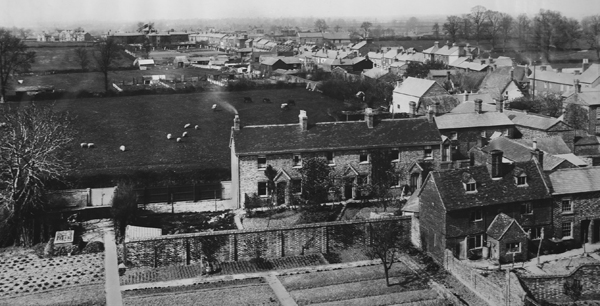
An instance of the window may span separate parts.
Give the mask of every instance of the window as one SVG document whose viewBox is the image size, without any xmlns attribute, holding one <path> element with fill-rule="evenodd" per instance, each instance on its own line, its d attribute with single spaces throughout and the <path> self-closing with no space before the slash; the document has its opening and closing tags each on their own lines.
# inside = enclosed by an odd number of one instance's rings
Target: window
<svg viewBox="0 0 600 306">
<path fill-rule="evenodd" d="M 265 182 L 258 182 L 258 195 L 262 197 L 266 197 L 267 195 L 267 183 Z"/>
<path fill-rule="evenodd" d="M 267 167 L 267 160 L 266 156 L 258 156 L 257 163 L 258 163 L 258 167 L 259 169 L 263 169 Z"/>
<path fill-rule="evenodd" d="M 572 238 L 572 222 L 563 222 L 561 226 L 562 233 L 562 237 L 563 239 Z"/>
<path fill-rule="evenodd" d="M 467 240 L 467 245 L 468 249 L 474 249 L 481 248 L 483 245 L 483 235 L 475 235 L 473 236 L 469 236 Z"/>
<path fill-rule="evenodd" d="M 359 158 L 359 162 L 362 163 L 368 163 L 369 161 L 369 154 L 366 152 L 361 152 Z"/>
<path fill-rule="evenodd" d="M 302 166 L 302 162 L 301 155 L 299 154 L 294 154 L 293 157 L 293 166 L 296 167 L 300 167 Z"/>
<path fill-rule="evenodd" d="M 432 149 L 430 146 L 428 146 L 424 148 L 424 159 L 431 159 L 433 158 Z"/>
<path fill-rule="evenodd" d="M 502 132 L 502 136 L 504 136 L 508 137 L 509 135 L 509 129 L 507 128 Z"/>
<path fill-rule="evenodd" d="M 543 231 L 543 227 L 533 227 L 528 230 L 529 233 L 530 231 L 530 239 L 534 240 L 537 239 L 541 239 L 541 238 Z"/>
<path fill-rule="evenodd" d="M 291 187 L 291 193 L 296 194 L 302 193 L 301 192 L 301 180 L 299 179 L 292 179 L 290 183 L 291 184 L 290 189 Z"/>
<path fill-rule="evenodd" d="M 563 200 L 562 198 L 561 208 L 561 212 L 564 213 L 572 213 L 573 211 L 572 200 L 569 198 L 564 198 Z"/>
<path fill-rule="evenodd" d="M 481 131 L 481 136 L 482 138 L 486 138 L 486 131 L 484 130 L 485 131 Z"/>
<path fill-rule="evenodd" d="M 466 192 L 476 192 L 476 182 L 472 181 L 474 182 L 469 182 L 465 183 L 465 188 Z"/>
<path fill-rule="evenodd" d="M 334 152 L 326 152 L 326 158 L 329 165 L 333 165 L 335 164 L 334 161 Z"/>
<path fill-rule="evenodd" d="M 456 140 L 458 139 L 458 135 L 456 131 L 454 131 L 450 132 L 450 134 L 449 139 L 452 140 Z"/>
<path fill-rule="evenodd" d="M 399 154 L 400 154 L 398 149 L 392 149 L 390 154 L 390 158 L 391 162 L 395 162 L 399 161 Z"/>
<path fill-rule="evenodd" d="M 514 242 L 516 243 L 506 243 L 506 249 L 507 253 L 520 253 L 521 251 L 521 244 L 518 242 Z"/>
<path fill-rule="evenodd" d="M 369 184 L 368 183 L 368 177 L 365 175 L 361 175 L 357 177 L 357 185 L 361 186 Z"/>
<path fill-rule="evenodd" d="M 481 210 L 478 210 L 471 212 L 470 219 L 471 222 L 481 221 L 482 219 L 482 212 Z"/>
<path fill-rule="evenodd" d="M 527 186 L 527 177 L 525 176 L 517 176 L 519 177 L 515 177 L 517 187 L 518 186 Z"/>
<path fill-rule="evenodd" d="M 521 214 L 532 214 L 533 212 L 533 207 L 532 203 L 528 202 L 529 203 L 522 203 L 521 206 Z"/>
</svg>

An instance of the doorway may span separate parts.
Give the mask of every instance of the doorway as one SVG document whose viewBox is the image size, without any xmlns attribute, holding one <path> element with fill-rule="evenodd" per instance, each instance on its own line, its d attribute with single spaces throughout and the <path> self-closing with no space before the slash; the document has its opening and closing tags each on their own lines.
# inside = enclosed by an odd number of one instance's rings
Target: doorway
<svg viewBox="0 0 600 306">
<path fill-rule="evenodd" d="M 344 186 L 344 198 L 347 200 L 352 199 L 353 197 L 354 178 L 350 178 L 346 180 Z"/>
<path fill-rule="evenodd" d="M 283 182 L 278 182 L 276 186 L 276 203 L 279 205 L 285 204 L 286 200 L 286 189 L 287 185 L 285 181 L 281 181 Z"/>
<path fill-rule="evenodd" d="M 591 222 L 591 220 L 582 220 L 580 226 L 581 226 L 580 233 L 580 239 L 581 243 L 587 243 L 589 239 L 589 226 Z"/>
<path fill-rule="evenodd" d="M 595 219 L 593 223 L 592 234 L 592 243 L 595 243 L 600 242 L 600 219 Z"/>
</svg>

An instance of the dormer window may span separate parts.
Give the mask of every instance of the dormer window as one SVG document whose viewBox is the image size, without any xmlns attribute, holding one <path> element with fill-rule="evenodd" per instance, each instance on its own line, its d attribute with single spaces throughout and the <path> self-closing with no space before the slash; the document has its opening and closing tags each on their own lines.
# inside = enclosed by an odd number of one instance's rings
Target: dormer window
<svg viewBox="0 0 600 306">
<path fill-rule="evenodd" d="M 462 179 L 463 185 L 467 193 L 476 193 L 477 191 L 476 184 L 477 186 L 476 182 L 470 173 L 465 172 L 464 174 L 463 172 Z"/>
<path fill-rule="evenodd" d="M 515 184 L 519 187 L 524 187 L 528 185 L 527 182 L 527 176 L 523 169 L 519 168 L 515 168 L 514 173 L 515 180 Z"/>
<path fill-rule="evenodd" d="M 523 186 L 527 185 L 527 177 L 525 176 L 521 176 L 523 177 L 516 177 L 516 180 L 517 186 Z"/>
<path fill-rule="evenodd" d="M 466 183 L 465 184 L 465 189 L 467 192 L 468 193 L 472 192 L 476 192 L 476 182 L 474 181 Z"/>
</svg>

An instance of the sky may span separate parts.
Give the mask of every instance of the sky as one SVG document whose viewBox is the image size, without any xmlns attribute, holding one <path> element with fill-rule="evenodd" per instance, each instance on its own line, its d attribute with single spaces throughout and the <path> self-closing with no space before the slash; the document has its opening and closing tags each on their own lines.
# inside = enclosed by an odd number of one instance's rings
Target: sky
<svg viewBox="0 0 600 306">
<path fill-rule="evenodd" d="M 352 18 L 360 19 L 375 18 L 387 19 L 397 17 L 432 15 L 448 15 L 468 13 L 473 6 L 481 5 L 489 9 L 508 13 L 515 16 L 521 13 L 534 15 L 541 9 L 560 11 L 565 16 L 577 18 L 593 14 L 600 14 L 600 0 L 415 0 L 379 0 L 375 1 L 357 0 L 180 0 L 0 0 L 0 26 L 32 27 L 41 24 L 55 23 L 66 24 L 81 22 L 108 21 L 121 22 L 126 21 L 192 19 L 196 18 L 203 19 L 252 17 L 266 17 L 275 18 L 279 17 Z"/>
</svg>

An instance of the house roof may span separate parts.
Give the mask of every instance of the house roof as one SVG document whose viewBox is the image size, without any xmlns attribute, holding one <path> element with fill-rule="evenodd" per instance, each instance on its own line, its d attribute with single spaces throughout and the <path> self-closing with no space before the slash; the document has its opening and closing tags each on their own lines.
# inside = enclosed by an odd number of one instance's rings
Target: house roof
<svg viewBox="0 0 600 306">
<path fill-rule="evenodd" d="M 350 33 L 346 32 L 336 32 L 332 33 L 328 32 L 326 33 L 324 33 L 323 36 L 325 39 L 336 40 L 349 40 L 350 38 Z"/>
<path fill-rule="evenodd" d="M 433 46 L 422 51 L 423 53 L 428 54 L 432 54 L 436 52 L 436 51 L 440 49 L 439 47 L 434 44 Z"/>
<path fill-rule="evenodd" d="M 236 154 L 248 155 L 266 153 L 337 150 L 360 149 L 386 147 L 398 147 L 424 145 L 433 145 L 441 143 L 441 136 L 434 123 L 429 123 L 426 118 L 412 118 L 408 119 L 385 119 L 375 123 L 374 128 L 368 128 L 364 121 L 318 123 L 314 125 L 309 125 L 308 131 L 301 131 L 298 124 L 251 126 L 242 127 L 239 131 L 233 131 Z"/>
<path fill-rule="evenodd" d="M 511 227 L 511 226 L 516 225 L 525 236 L 526 233 L 516 220 L 503 213 L 499 213 L 494 219 L 489 226 L 486 232 L 488 236 L 496 240 L 501 240 L 504 235 Z"/>
<path fill-rule="evenodd" d="M 432 77 L 446 77 L 448 74 L 449 73 L 452 75 L 457 74 L 457 71 L 452 69 L 450 70 L 430 70 L 429 73 Z"/>
<path fill-rule="evenodd" d="M 510 73 L 512 67 L 500 67 L 485 76 L 479 88 L 479 93 L 489 93 L 493 99 L 501 100 L 503 96 L 503 92 L 512 80 Z"/>
<path fill-rule="evenodd" d="M 138 65 L 154 65 L 155 63 L 153 59 L 138 59 Z"/>
<path fill-rule="evenodd" d="M 404 211 L 409 212 L 413 212 L 417 213 L 419 212 L 420 204 L 420 199 L 418 193 L 419 192 L 413 192 L 413 193 L 402 208 L 401 210 Z"/>
<path fill-rule="evenodd" d="M 588 165 L 588 164 L 579 157 L 576 155 L 572 153 L 569 153 L 565 154 L 556 154 L 555 156 L 559 158 L 562 158 L 568 161 L 574 165 L 580 167 L 584 167 Z"/>
<path fill-rule="evenodd" d="M 513 66 L 513 62 L 511 58 L 510 57 L 502 56 L 497 57 L 499 58 L 494 59 L 494 64 L 498 66 L 496 67 L 507 67 L 505 66 L 511 67 Z"/>
<path fill-rule="evenodd" d="M 466 113 L 449 113 L 436 117 L 435 120 L 439 129 L 450 129 L 471 128 L 480 127 L 503 126 L 514 126 L 514 123 L 502 113 L 492 111 L 494 112 L 486 112 L 478 113 L 474 112 Z"/>
<path fill-rule="evenodd" d="M 301 64 L 301 61 L 296 57 L 282 57 L 281 59 L 284 63 L 289 64 Z"/>
<path fill-rule="evenodd" d="M 600 64 L 591 64 L 579 77 L 579 81 L 582 83 L 590 84 L 597 80 L 600 76 Z"/>
<path fill-rule="evenodd" d="M 505 113 L 516 125 L 545 131 L 549 129 L 562 121 L 557 118 L 546 116 L 538 114 L 532 114 L 520 111 L 504 110 Z"/>
<path fill-rule="evenodd" d="M 575 79 L 580 77 L 573 74 L 563 73 L 551 71 L 542 71 L 536 68 L 535 68 L 533 72 L 528 76 L 530 79 L 534 79 L 540 81 L 544 81 L 552 83 L 564 84 L 569 85 L 573 85 Z"/>
<path fill-rule="evenodd" d="M 389 70 L 378 67 L 377 67 L 363 71 L 363 75 L 372 79 L 378 79 L 389 72 L 387 71 Z"/>
<path fill-rule="evenodd" d="M 262 59 L 261 64 L 268 65 L 266 66 L 271 66 L 273 65 L 279 61 L 281 61 L 281 58 L 273 57 L 265 57 L 263 58 Z"/>
<path fill-rule="evenodd" d="M 587 106 L 594 105 L 600 105 L 600 90 L 593 88 L 582 88 L 582 92 L 578 93 L 570 92 L 566 98 L 570 98 L 569 103 Z"/>
<path fill-rule="evenodd" d="M 511 164 L 503 164 L 502 167 L 504 174 L 500 179 L 492 179 L 487 166 L 477 166 L 444 171 L 434 171 L 430 173 L 436 185 L 441 199 L 442 199 L 447 211 L 464 209 L 474 207 L 480 207 L 508 203 L 545 199 L 550 197 L 548 188 L 544 180 L 536 160 L 531 160 L 524 162 L 518 162 Z M 473 178 L 476 183 L 476 192 L 471 193 L 467 193 L 463 184 L 463 180 L 465 176 Z M 527 176 L 527 186 L 516 186 L 514 177 L 517 172 L 524 172 Z"/>
<path fill-rule="evenodd" d="M 297 33 L 298 37 L 303 38 L 320 38 L 324 37 L 324 34 L 320 32 L 299 32 Z"/>
<path fill-rule="evenodd" d="M 572 153 L 571 151 L 564 141 L 561 136 L 552 136 L 548 137 L 538 138 L 536 140 L 537 144 L 537 148 L 549 154 L 554 154 L 552 155 L 561 154 L 567 154 Z M 516 139 L 513 140 L 530 148 L 534 147 L 533 146 L 533 140 L 529 139 Z"/>
<path fill-rule="evenodd" d="M 588 167 L 584 168 L 574 168 L 560 169 L 548 175 L 552 184 L 553 194 L 571 194 L 576 193 L 600 191 L 600 167 Z"/>
<path fill-rule="evenodd" d="M 545 153 L 543 160 L 543 171 L 549 171 L 554 170 L 557 166 L 566 161 L 567 161 L 575 165 L 586 163 L 575 157 L 575 158 L 569 156 L 574 162 L 562 156 L 572 154 L 570 150 L 559 136 L 547 138 L 539 138 L 537 148 Z M 523 162 L 531 159 L 531 152 L 533 149 L 532 141 L 520 139 L 519 140 L 506 138 L 507 137 L 498 137 L 491 140 L 486 146 L 481 149 L 484 152 L 488 153 L 494 150 L 500 150 L 504 152 L 503 157 L 514 162 Z M 553 147 L 552 143 L 556 143 L 556 147 Z"/>
<path fill-rule="evenodd" d="M 357 50 L 365 46 L 366 44 L 367 46 L 367 41 L 363 41 L 359 42 L 351 46 L 351 49 L 356 50 Z"/>
<path fill-rule="evenodd" d="M 408 77 L 403 81 L 401 85 L 394 88 L 394 92 L 397 93 L 412 96 L 418 97 L 422 97 L 436 82 L 432 80 L 421 79 L 412 77 Z"/>
</svg>

